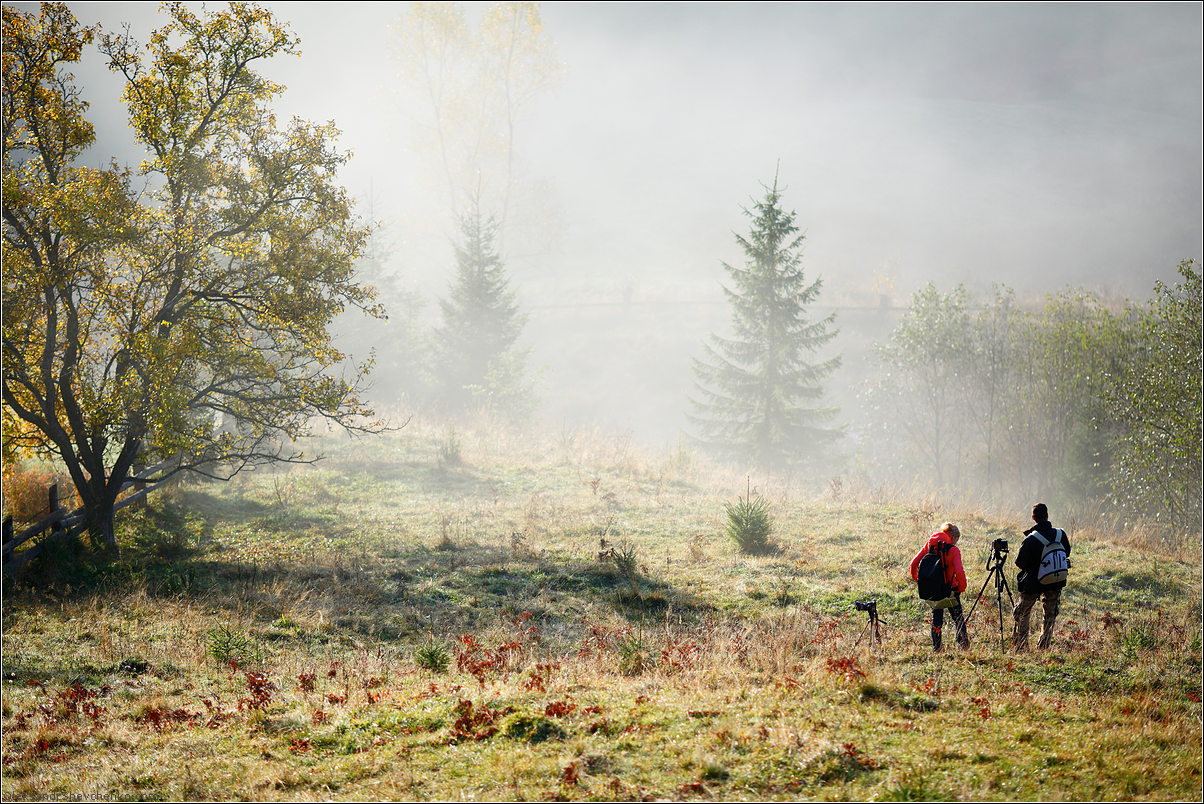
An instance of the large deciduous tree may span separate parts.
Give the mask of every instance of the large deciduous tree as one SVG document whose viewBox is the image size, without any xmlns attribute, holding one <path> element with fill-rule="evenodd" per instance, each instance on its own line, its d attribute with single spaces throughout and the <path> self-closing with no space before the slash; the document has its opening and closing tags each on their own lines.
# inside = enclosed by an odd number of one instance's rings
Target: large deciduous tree
<svg viewBox="0 0 1204 804">
<path fill-rule="evenodd" d="M 372 289 L 357 283 L 352 266 L 367 237 L 334 173 L 347 158 L 333 147 L 337 129 L 296 120 L 279 126 L 270 106 L 283 89 L 255 71 L 264 59 L 297 52 L 297 41 L 266 10 L 249 3 L 232 3 L 227 11 L 195 13 L 179 2 L 168 7 L 169 22 L 142 48 L 126 34 L 100 37 L 111 68 L 124 77 L 131 130 L 147 154 L 135 177 L 115 166 L 99 169 L 83 166 L 81 156 L 94 139 L 84 103 L 64 65 L 74 62 L 97 32 L 80 26 L 63 4 L 45 4 L 38 18 L 5 6 L 3 215 L 5 244 L 3 345 L 5 438 L 59 457 L 76 485 L 92 536 L 115 547 L 111 513 L 133 467 L 175 458 L 174 467 L 222 477 L 259 463 L 306 460 L 294 443 L 318 416 L 355 430 L 374 427 L 359 395 L 367 366 L 351 367 L 331 342 L 330 323 L 347 306 L 379 314 Z"/>
<path fill-rule="evenodd" d="M 935 480 L 974 499 L 1042 498 L 1062 507 L 1126 512 L 1132 524 L 1167 536 L 1199 531 L 1201 399 L 1200 285 L 1198 263 L 1189 260 L 1179 267 L 1184 280 L 1173 289 L 1159 283 L 1149 307 L 1109 301 L 1088 291 L 1069 289 L 1049 296 L 1043 304 L 1017 308 L 1010 292 L 997 290 L 994 304 L 978 308 L 961 287 L 944 294 L 931 285 L 918 292 L 888 343 L 879 349 L 884 368 L 867 395 L 872 437 L 862 440 L 863 456 L 891 474 L 929 490 Z"/>
<path fill-rule="evenodd" d="M 1175 535 L 1200 534 L 1201 506 L 1202 382 L 1204 363 L 1201 336 L 1201 271 L 1199 261 L 1185 260 L 1179 266 L 1180 282 L 1172 287 L 1158 282 L 1154 299 L 1141 315 L 1135 340 L 1139 355 L 1117 374 L 1107 407 L 1112 416 L 1125 425 L 1123 437 L 1118 441 L 1113 483 L 1116 501 L 1143 527 L 1151 520 Z"/>
<path fill-rule="evenodd" d="M 1020 317 L 1015 339 L 1015 406 L 1010 416 L 1011 436 L 1021 448 L 1013 452 L 1012 467 L 1019 489 L 1047 500 L 1100 499 L 1107 493 L 1113 446 L 1118 437 L 1117 423 L 1107 414 L 1104 405 L 1108 377 L 1117 374 L 1131 357 L 1132 343 L 1127 311 L 1106 303 L 1095 293 L 1067 289 L 1048 298 L 1044 307 Z"/>
<path fill-rule="evenodd" d="M 877 349 L 884 370 L 869 396 L 878 413 L 876 421 L 882 429 L 874 434 L 875 440 L 904 442 L 913 457 L 908 468 L 927 483 L 940 487 L 959 480 L 963 464 L 963 453 L 960 443 L 965 410 L 965 376 L 970 354 L 970 319 L 967 290 L 960 285 L 949 293 L 943 293 L 930 283 L 914 294 L 909 308 L 892 333 L 890 341 Z"/>
<path fill-rule="evenodd" d="M 744 268 L 723 264 L 732 284 L 724 289 L 732 310 L 732 336 L 725 338 L 713 334 L 703 359 L 694 360 L 697 392 L 691 418 L 700 431 L 700 440 L 722 456 L 749 463 L 764 471 L 785 471 L 814 464 L 829 455 L 828 449 L 842 433 L 840 429 L 829 426 L 837 410 L 823 405 L 823 382 L 839 365 L 839 356 L 816 360 L 817 353 L 835 336 L 834 314 L 815 319 L 808 313 L 822 289 L 822 280 L 808 281 L 801 266 L 803 236 L 795 222 L 795 212 L 784 210 L 776 176 L 762 199 L 743 212 L 753 221 L 748 236 L 735 235 L 745 255 Z"/>
<path fill-rule="evenodd" d="M 994 289 L 994 302 L 976 313 L 970 331 L 965 400 L 971 432 L 967 440 L 971 446 L 977 443 L 981 450 L 976 462 L 981 471 L 981 482 L 989 499 L 997 495 L 1001 484 L 1001 466 L 1007 453 L 1006 437 L 1008 424 L 1009 398 L 1014 391 L 1015 377 L 1015 341 L 1012 337 L 1019 314 L 1015 308 L 1015 293 L 1009 288 L 997 285 Z"/>
<path fill-rule="evenodd" d="M 469 23 L 462 4 L 443 2 L 412 2 L 395 27 L 395 50 L 407 90 L 419 94 L 406 107 L 414 111 L 412 133 L 421 137 L 420 148 L 431 156 L 427 163 L 442 170 L 452 214 L 458 218 L 481 206 L 494 213 L 501 233 L 508 223 L 517 187 L 518 122 L 537 94 L 557 83 L 562 72 L 553 44 L 544 31 L 537 2 L 496 3 L 485 8 L 477 26 Z"/>
</svg>

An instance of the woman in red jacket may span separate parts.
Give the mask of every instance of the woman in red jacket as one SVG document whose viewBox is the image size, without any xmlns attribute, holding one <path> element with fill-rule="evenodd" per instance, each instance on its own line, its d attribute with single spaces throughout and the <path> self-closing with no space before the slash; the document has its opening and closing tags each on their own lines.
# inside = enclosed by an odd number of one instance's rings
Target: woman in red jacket
<svg viewBox="0 0 1204 804">
<path fill-rule="evenodd" d="M 969 648 L 969 643 L 963 611 L 959 596 L 966 589 L 967 583 L 959 548 L 956 545 L 960 538 L 959 528 L 953 523 L 947 522 L 942 525 L 941 530 L 930 536 L 928 542 L 911 560 L 910 571 L 913 580 L 918 580 L 918 570 L 920 562 L 930 551 L 940 549 L 946 544 L 943 563 L 946 581 L 951 591 L 950 597 L 933 605 L 933 615 L 931 635 L 934 651 L 941 651 L 941 633 L 944 617 L 944 610 L 948 609 L 955 625 L 958 645 L 963 648 Z"/>
</svg>

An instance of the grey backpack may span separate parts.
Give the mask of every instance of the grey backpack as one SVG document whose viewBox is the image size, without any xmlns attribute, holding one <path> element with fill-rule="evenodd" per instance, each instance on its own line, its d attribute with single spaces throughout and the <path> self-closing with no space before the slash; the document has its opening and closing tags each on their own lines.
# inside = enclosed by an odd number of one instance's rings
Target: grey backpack
<svg viewBox="0 0 1204 804">
<path fill-rule="evenodd" d="M 1036 571 L 1036 578 L 1040 584 L 1049 585 L 1064 582 L 1068 579 L 1069 564 L 1068 557 L 1063 541 L 1064 532 L 1056 528 L 1053 540 L 1045 538 L 1039 531 L 1033 531 L 1032 535 L 1038 539 L 1043 546 L 1040 562 Z"/>
</svg>

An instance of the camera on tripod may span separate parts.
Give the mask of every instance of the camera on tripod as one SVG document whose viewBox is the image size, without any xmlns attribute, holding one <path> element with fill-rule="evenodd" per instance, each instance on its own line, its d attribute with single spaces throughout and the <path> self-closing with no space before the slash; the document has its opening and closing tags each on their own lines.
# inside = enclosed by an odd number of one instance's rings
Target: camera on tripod
<svg viewBox="0 0 1204 804">
<path fill-rule="evenodd" d="M 1002 595 L 1006 592 L 1010 609 L 1014 607 L 1014 601 L 1003 570 L 1005 565 L 1009 547 L 1007 539 L 1001 537 L 993 540 L 992 545 L 992 552 L 986 561 L 987 576 L 965 621 L 969 623 L 980 602 L 987 586 L 993 579 L 996 592 L 996 600 L 998 611 L 1000 642 L 1001 650 L 1006 650 L 1006 645 L 1004 633 L 1004 623 L 1005 613 Z"/>
<path fill-rule="evenodd" d="M 872 615 L 876 614 L 876 600 L 863 601 L 859 600 L 854 602 L 856 610 L 868 612 Z"/>
<path fill-rule="evenodd" d="M 854 603 L 856 610 L 868 613 L 868 621 L 862 635 L 857 639 L 857 644 L 861 643 L 861 638 L 868 634 L 869 638 L 869 646 L 872 647 L 877 644 L 881 644 L 880 623 L 877 611 L 877 600 L 855 600 Z"/>
</svg>

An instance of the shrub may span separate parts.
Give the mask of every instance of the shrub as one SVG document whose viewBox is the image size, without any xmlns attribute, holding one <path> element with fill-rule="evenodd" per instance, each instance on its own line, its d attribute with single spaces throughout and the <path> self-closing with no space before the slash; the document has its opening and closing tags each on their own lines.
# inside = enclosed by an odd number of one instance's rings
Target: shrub
<svg viewBox="0 0 1204 804">
<path fill-rule="evenodd" d="M 441 442 L 439 446 L 439 456 L 443 465 L 451 467 L 460 466 L 462 462 L 461 446 L 461 442 L 455 428 L 450 428 L 446 436 Z"/>
<path fill-rule="evenodd" d="M 264 657 L 262 647 L 243 634 L 225 626 L 219 626 L 206 633 L 206 653 L 218 663 L 224 665 L 230 664 L 239 665 L 262 663 Z"/>
<path fill-rule="evenodd" d="M 916 801 L 939 800 L 945 797 L 944 793 L 938 790 L 929 773 L 923 768 L 912 767 L 904 769 L 887 782 L 881 794 L 881 800 L 890 801 Z"/>
<path fill-rule="evenodd" d="M 1121 643 L 1127 658 L 1134 659 L 1139 653 L 1153 651 L 1159 648 L 1162 641 L 1158 622 L 1151 621 L 1143 622 L 1138 621 L 1132 624 L 1122 635 Z"/>
<path fill-rule="evenodd" d="M 630 588 L 632 597 L 637 599 L 641 597 L 640 590 L 640 583 L 639 560 L 635 547 L 625 539 L 617 545 L 611 544 L 602 538 L 601 547 L 598 557 L 600 561 L 613 563 L 620 574 L 626 581 Z"/>
<path fill-rule="evenodd" d="M 432 639 L 424 645 L 417 648 L 414 653 L 414 661 L 418 666 L 440 674 L 444 673 L 449 667 L 451 659 L 449 652 L 443 644 Z"/>
<path fill-rule="evenodd" d="M 741 497 L 737 503 L 725 503 L 725 509 L 728 519 L 726 530 L 727 534 L 736 544 L 740 552 L 750 554 L 762 554 L 774 550 L 769 538 L 774 527 L 768 501 L 760 496 L 751 494 L 746 497 Z"/>
<path fill-rule="evenodd" d="M 629 633 L 616 640 L 615 647 L 619 670 L 625 675 L 638 675 L 655 666 L 655 661 L 653 647 L 648 639 L 641 633 Z"/>
</svg>

